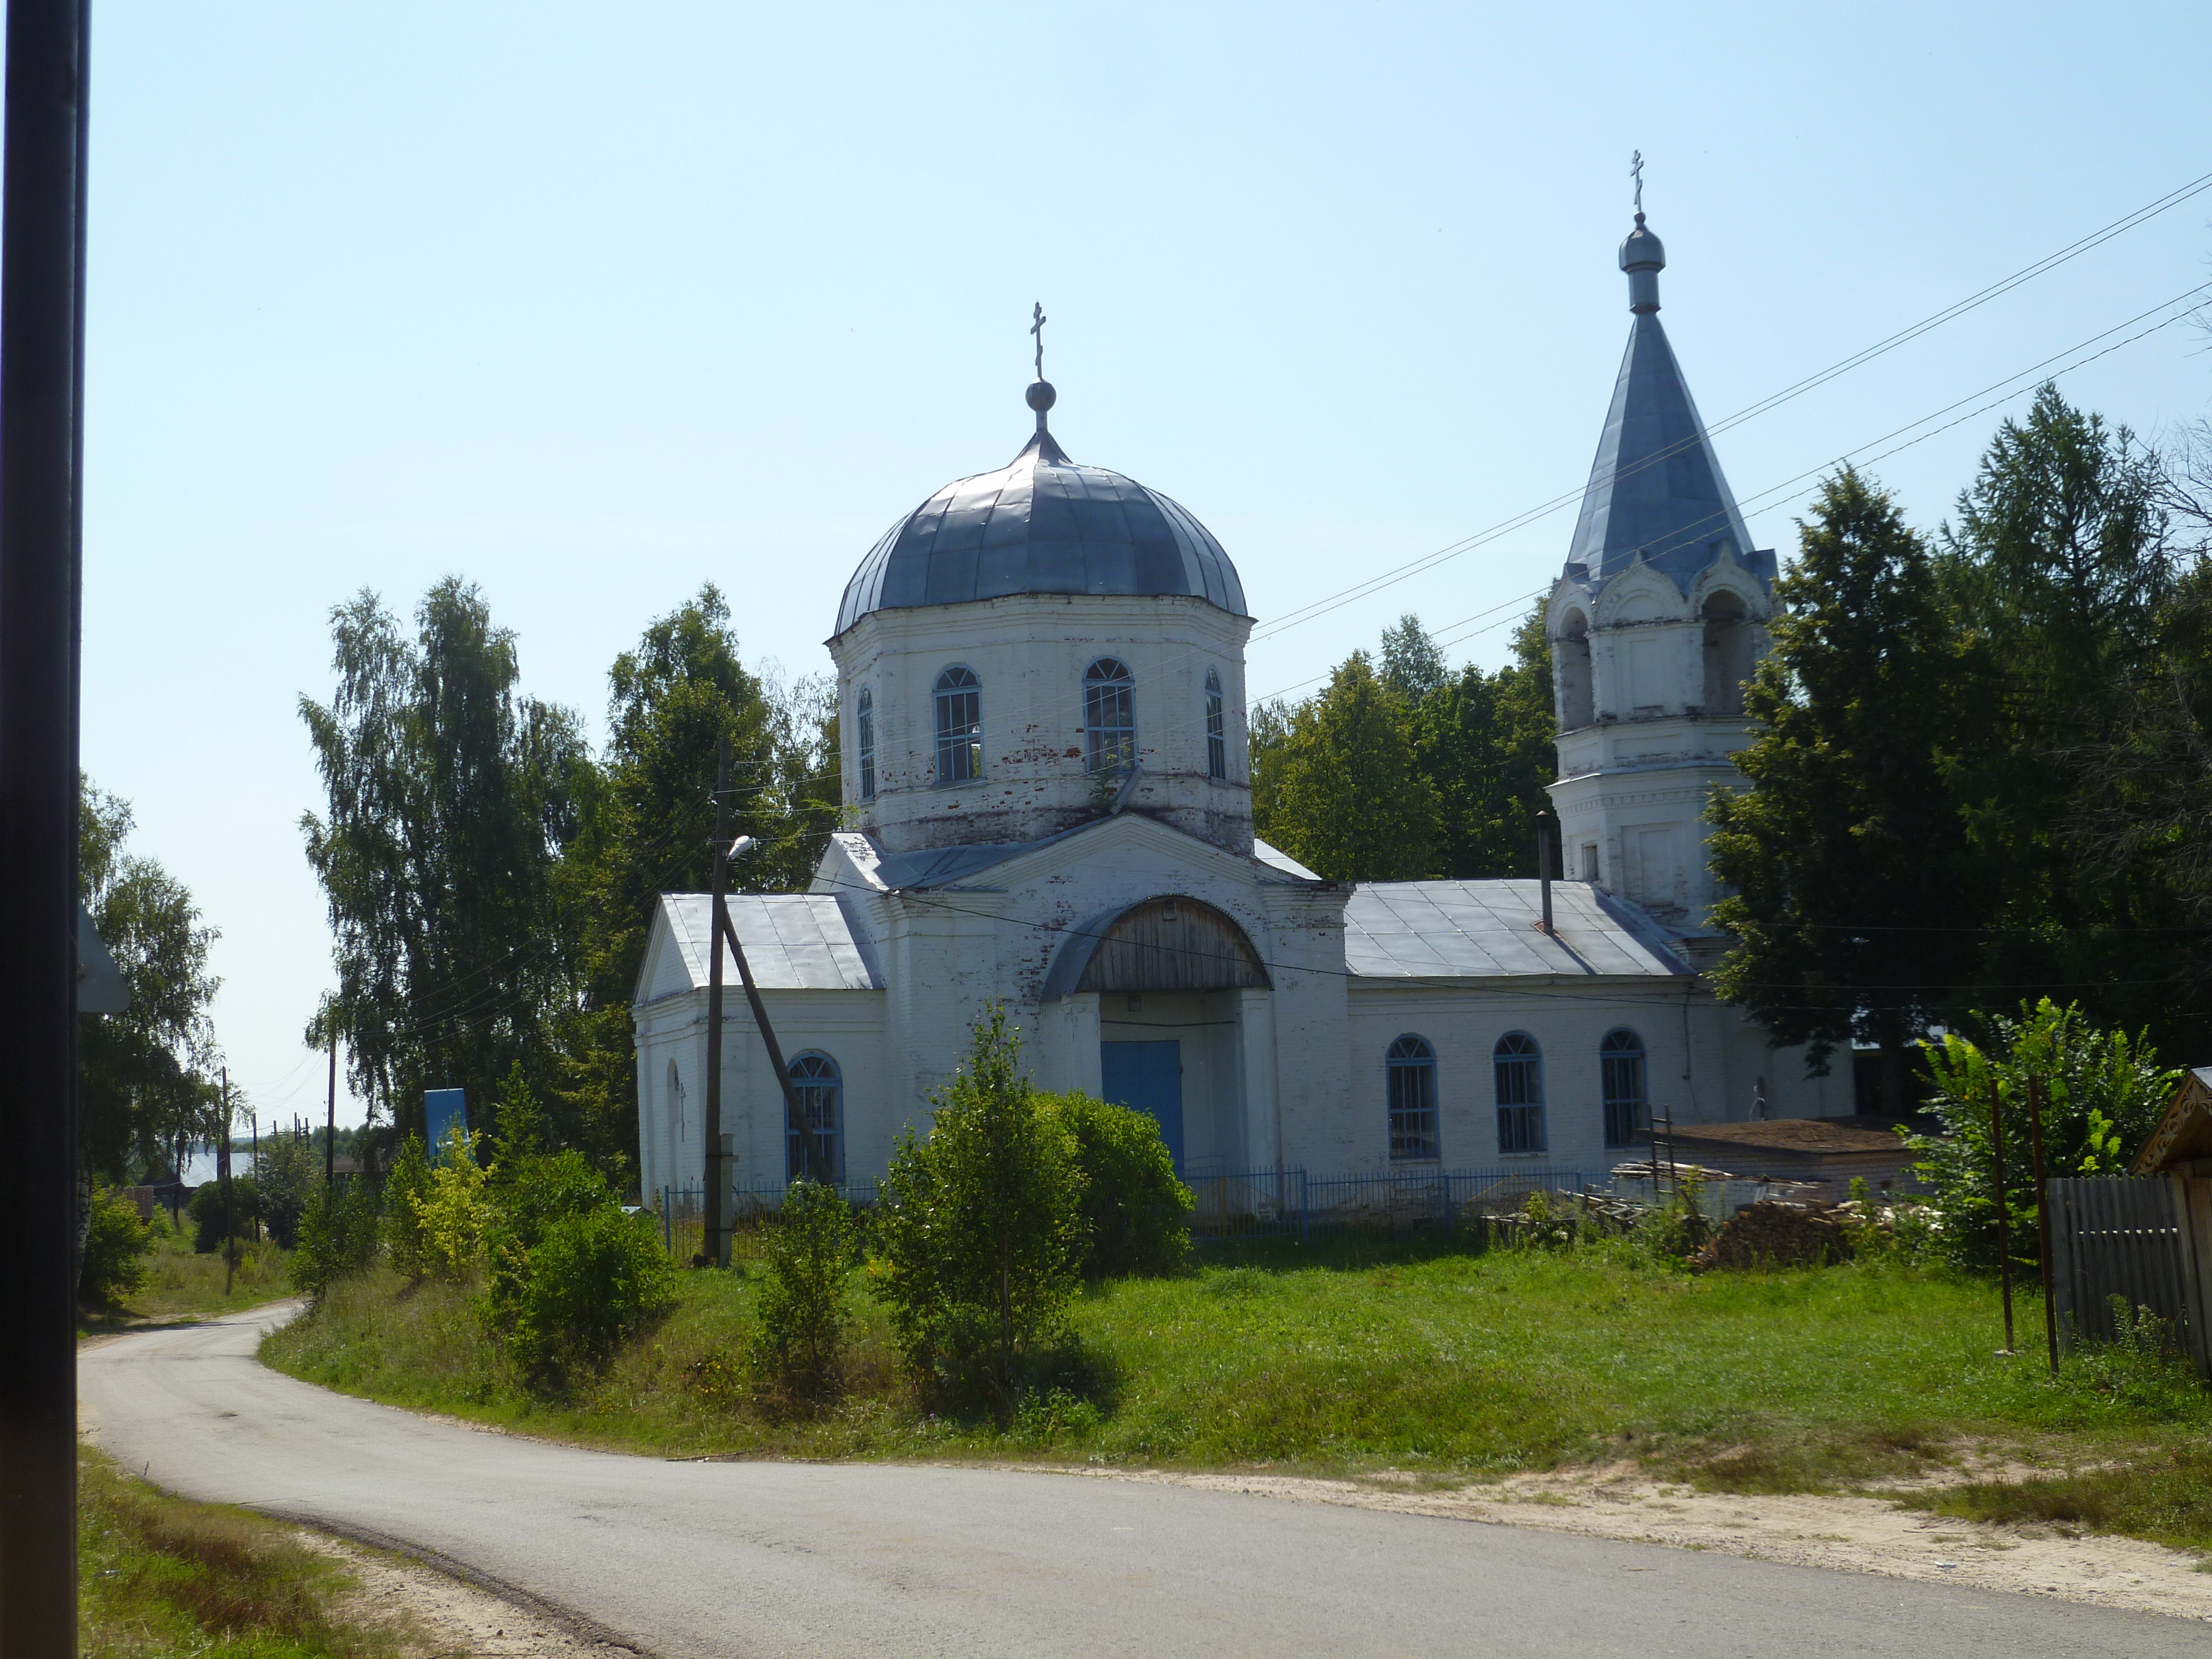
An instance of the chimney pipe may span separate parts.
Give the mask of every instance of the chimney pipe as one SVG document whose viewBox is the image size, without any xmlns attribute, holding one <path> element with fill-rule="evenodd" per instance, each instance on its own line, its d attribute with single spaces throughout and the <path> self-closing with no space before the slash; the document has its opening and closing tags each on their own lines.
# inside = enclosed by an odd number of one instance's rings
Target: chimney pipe
<svg viewBox="0 0 2212 1659">
<path fill-rule="evenodd" d="M 1553 816 L 1547 812 L 1540 812 L 1536 817 L 1538 862 L 1541 902 L 1541 930 L 1548 935 L 1554 933 L 1552 892 L 1551 844 L 1550 828 Z"/>
</svg>

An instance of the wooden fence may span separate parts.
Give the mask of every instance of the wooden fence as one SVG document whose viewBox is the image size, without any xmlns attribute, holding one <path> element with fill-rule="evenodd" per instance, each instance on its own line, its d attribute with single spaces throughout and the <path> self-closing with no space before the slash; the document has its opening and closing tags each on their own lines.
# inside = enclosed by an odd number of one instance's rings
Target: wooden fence
<svg viewBox="0 0 2212 1659">
<path fill-rule="evenodd" d="M 2111 1340 L 2115 1334 L 2110 1297 L 2121 1297 L 2130 1309 L 2147 1308 L 2166 1322 L 2176 1342 L 2207 1378 L 2212 1378 L 2212 1179 L 2158 1176 L 2144 1177 L 2049 1180 L 2054 1303 L 2062 1349 L 2077 1340 Z"/>
</svg>

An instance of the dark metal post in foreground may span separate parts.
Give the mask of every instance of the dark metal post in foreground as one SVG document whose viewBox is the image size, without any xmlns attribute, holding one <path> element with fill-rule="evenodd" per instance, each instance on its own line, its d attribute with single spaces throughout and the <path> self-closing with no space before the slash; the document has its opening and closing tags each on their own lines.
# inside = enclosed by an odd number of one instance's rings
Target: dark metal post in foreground
<svg viewBox="0 0 2212 1659">
<path fill-rule="evenodd" d="M 724 995 L 720 937 L 726 926 L 726 901 L 728 861 L 727 800 L 730 759 L 729 742 L 726 734 L 719 744 L 712 867 L 708 951 L 708 1042 L 703 1127 L 705 1146 L 702 1257 L 706 1262 L 720 1266 L 728 1260 L 724 1188 L 727 1177 L 722 1158 L 721 1079 Z"/>
<path fill-rule="evenodd" d="M 1992 1152 L 1997 1217 L 1998 1249 L 2005 1335 L 2003 1352 L 2008 1355 L 2014 1351 L 2014 1329 L 2008 1242 L 2008 1203 L 2005 1179 L 2000 1088 L 1992 1081 L 1991 1106 Z"/>
<path fill-rule="evenodd" d="M 2041 1085 L 2039 1077 L 2032 1075 L 2029 1080 L 2030 1122 L 2039 1230 L 2039 1261 L 2049 1367 L 2054 1377 L 2058 1372 L 2058 1349 L 2055 1311 L 2052 1255 L 2041 1123 Z"/>
<path fill-rule="evenodd" d="M 0 1133 L 10 1152 L 0 1164 L 0 1261 L 6 1263 L 0 1323 L 9 1334 L 0 1374 L 0 1650 L 12 1659 L 65 1659 L 76 1650 L 76 915 L 78 761 L 77 720 L 85 54 L 89 34 L 87 0 L 9 0 L 6 20 L 4 112 L 0 135 Z"/>
</svg>

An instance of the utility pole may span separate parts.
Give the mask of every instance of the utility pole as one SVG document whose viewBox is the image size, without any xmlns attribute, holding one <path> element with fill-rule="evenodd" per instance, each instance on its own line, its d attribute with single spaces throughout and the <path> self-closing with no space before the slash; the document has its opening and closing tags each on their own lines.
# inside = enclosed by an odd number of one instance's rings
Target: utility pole
<svg viewBox="0 0 2212 1659">
<path fill-rule="evenodd" d="M 252 1155 L 258 1192 L 260 1185 L 260 1173 L 258 1159 L 258 1109 L 251 1113 Z M 258 1206 L 254 1218 L 257 1244 L 262 1241 L 262 1231 Z"/>
<path fill-rule="evenodd" d="M 1991 1118 L 1993 1167 L 1996 1201 L 1999 1260 L 2005 1334 L 2003 1354 L 2009 1356 L 2014 1352 L 2014 1331 L 2009 1255 L 2008 1220 L 2008 1203 L 2005 1182 L 2000 1087 L 1991 1079 Z"/>
<path fill-rule="evenodd" d="M 220 1133 L 217 1152 L 217 1170 L 224 1220 L 224 1249 L 226 1266 L 226 1300 L 232 1292 L 235 1267 L 235 1231 L 231 1158 L 230 1127 L 231 1108 L 226 1066 L 220 1073 L 221 1085 Z"/>
<path fill-rule="evenodd" d="M 2029 1080 L 2030 1121 L 2039 1230 L 2039 1261 L 2049 1368 L 2054 1378 L 2058 1373 L 2058 1346 L 2055 1310 L 2052 1255 L 2041 1120 L 2041 1077 L 2032 1074 Z"/>
<path fill-rule="evenodd" d="M 722 1156 L 721 1073 L 722 1070 L 723 982 L 720 940 L 727 927 L 726 902 L 728 862 L 727 799 L 730 762 L 730 745 L 726 733 L 719 742 L 711 881 L 707 1071 L 704 1108 L 705 1175 L 702 1255 L 707 1264 L 725 1265 L 729 1249 L 726 1214 L 726 1170 Z"/>
<path fill-rule="evenodd" d="M 335 1201 L 335 1105 L 337 1067 L 337 1037 L 334 1029 L 330 1036 L 329 1078 L 326 1135 L 325 1203 Z"/>
<path fill-rule="evenodd" d="M 9 0 L 5 21 L 4 131 L 0 133 L 0 1049 L 9 1060 L 0 1118 L 12 1155 L 0 1164 L 0 1261 L 4 1261 L 8 1361 L 0 1366 L 0 1650 L 13 1659 L 66 1659 L 76 1650 L 76 922 L 79 781 L 78 719 L 88 0 Z"/>
<path fill-rule="evenodd" d="M 1540 893 L 1541 914 L 1540 929 L 1547 935 L 1554 934 L 1552 888 L 1551 836 L 1552 815 L 1547 811 L 1540 811 L 1536 816 L 1538 867 Z"/>
<path fill-rule="evenodd" d="M 723 918 L 724 933 L 737 966 L 771 1066 L 779 1079 L 786 1108 L 787 1131 L 799 1138 L 802 1150 L 802 1170 L 806 1179 L 817 1182 L 824 1179 L 812 1124 L 807 1121 L 799 1106 L 797 1091 L 753 978 L 740 940 L 726 912 Z"/>
</svg>

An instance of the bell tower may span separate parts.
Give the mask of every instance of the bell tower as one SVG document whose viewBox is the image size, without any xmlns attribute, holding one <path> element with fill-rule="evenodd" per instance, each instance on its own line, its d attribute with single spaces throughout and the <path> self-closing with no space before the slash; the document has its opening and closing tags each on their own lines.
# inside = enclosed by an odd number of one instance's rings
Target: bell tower
<svg viewBox="0 0 2212 1659">
<path fill-rule="evenodd" d="M 1619 264 L 1629 280 L 1632 331 L 1567 557 L 1546 607 L 1557 702 L 1559 777 L 1549 788 L 1562 839 L 1565 876 L 1589 881 L 1692 936 L 1708 931 L 1711 905 L 1722 895 L 1706 865 L 1704 810 L 1714 791 L 1741 787 L 1730 757 L 1750 740 L 1741 686 L 1766 648 L 1776 562 L 1771 550 L 1754 550 L 1657 313 L 1664 251 L 1638 203 L 1634 228 L 1620 246 Z"/>
</svg>

